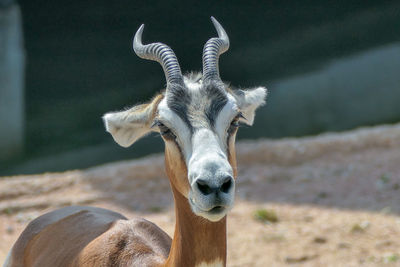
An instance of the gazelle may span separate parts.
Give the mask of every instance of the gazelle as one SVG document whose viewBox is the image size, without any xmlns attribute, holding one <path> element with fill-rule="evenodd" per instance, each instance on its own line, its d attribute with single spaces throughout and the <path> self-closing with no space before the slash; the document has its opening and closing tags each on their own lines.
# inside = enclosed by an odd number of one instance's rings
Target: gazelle
<svg viewBox="0 0 400 267">
<path fill-rule="evenodd" d="M 143 24 L 136 32 L 133 43 L 133 49 L 139 57 L 156 61 L 163 67 L 167 83 L 165 91 L 152 99 L 149 103 L 138 105 L 124 111 L 108 113 L 103 117 L 106 129 L 118 144 L 126 148 L 140 138 L 153 131 L 160 133 L 165 142 L 165 155 L 166 171 L 170 181 L 175 204 L 176 225 L 173 239 L 151 222 L 141 219 L 128 220 L 122 215 L 106 209 L 87 207 L 67 207 L 43 215 L 31 222 L 23 232 L 13 247 L 4 266 L 38 266 L 42 267 L 73 266 L 226 266 L 226 216 L 234 201 L 235 181 L 237 174 L 235 151 L 235 136 L 240 122 L 252 125 L 257 107 L 264 103 L 267 92 L 265 88 L 260 87 L 249 90 L 232 89 L 220 79 L 218 67 L 218 57 L 229 48 L 228 36 L 220 24 L 212 17 L 212 21 L 218 33 L 218 38 L 212 38 L 205 44 L 203 52 L 203 74 L 183 76 L 175 54 L 167 45 L 160 43 L 142 44 Z"/>
</svg>

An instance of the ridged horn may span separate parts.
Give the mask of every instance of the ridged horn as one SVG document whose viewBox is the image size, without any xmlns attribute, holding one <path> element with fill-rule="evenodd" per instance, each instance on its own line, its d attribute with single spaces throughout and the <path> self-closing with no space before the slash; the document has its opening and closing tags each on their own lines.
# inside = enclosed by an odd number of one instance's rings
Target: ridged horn
<svg viewBox="0 0 400 267">
<path fill-rule="evenodd" d="M 215 37 L 208 40 L 205 45 L 203 51 L 203 58 L 202 56 L 203 64 L 203 81 L 207 81 L 214 80 L 221 81 L 220 77 L 219 72 L 218 60 L 220 55 L 228 50 L 229 46 L 229 38 L 225 31 L 219 22 L 213 17 L 211 17 L 212 22 L 218 34 L 218 38 Z"/>
<path fill-rule="evenodd" d="M 133 44 L 133 48 L 136 54 L 141 58 L 156 61 L 160 63 L 164 71 L 165 77 L 166 75 L 167 86 L 172 83 L 183 84 L 183 78 L 179 64 L 176 56 L 172 49 L 168 46 L 160 42 L 143 45 L 142 40 L 142 35 L 144 27 L 144 24 L 142 24 L 137 31 L 134 37 Z"/>
</svg>

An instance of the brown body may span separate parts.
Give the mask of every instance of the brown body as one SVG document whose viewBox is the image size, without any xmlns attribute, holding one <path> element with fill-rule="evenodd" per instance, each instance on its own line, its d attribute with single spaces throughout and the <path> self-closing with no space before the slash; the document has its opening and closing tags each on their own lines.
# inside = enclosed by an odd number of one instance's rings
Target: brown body
<svg viewBox="0 0 400 267">
<path fill-rule="evenodd" d="M 8 266 L 36 266 L 40 267 L 65 266 L 156 266 L 164 261 L 168 256 L 171 243 L 170 237 L 154 224 L 143 219 L 128 220 L 120 214 L 109 210 L 91 207 L 81 207 L 77 206 L 60 209 L 43 215 L 31 222 L 21 235 L 13 247 L 9 260 Z"/>
<path fill-rule="evenodd" d="M 184 196 L 175 191 L 176 209 L 176 224 L 174 238 L 171 245 L 171 238 L 153 223 L 143 219 L 128 220 L 120 214 L 109 210 L 90 207 L 68 207 L 51 212 L 39 217 L 30 223 L 21 235 L 14 246 L 7 267 L 32 266 L 42 267 L 65 266 L 186 266 L 194 266 L 207 263 L 221 262 L 224 267 L 226 260 L 226 218 L 216 223 L 210 222 L 193 214 Z"/>
</svg>

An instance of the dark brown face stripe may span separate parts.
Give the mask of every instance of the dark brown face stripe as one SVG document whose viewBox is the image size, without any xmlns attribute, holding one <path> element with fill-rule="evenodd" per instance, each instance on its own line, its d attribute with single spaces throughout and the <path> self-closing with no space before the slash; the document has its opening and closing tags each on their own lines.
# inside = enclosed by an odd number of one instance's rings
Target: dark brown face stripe
<svg viewBox="0 0 400 267">
<path fill-rule="evenodd" d="M 191 102 L 191 98 L 186 88 L 183 87 L 178 85 L 176 85 L 171 88 L 169 88 L 167 98 L 167 104 L 169 108 L 173 111 L 185 122 L 192 133 L 193 133 L 193 128 L 188 118 L 188 106 L 189 106 Z"/>
<path fill-rule="evenodd" d="M 215 128 L 215 121 L 219 113 L 226 104 L 228 100 L 228 99 L 222 88 L 221 88 L 215 84 L 211 83 L 211 84 L 206 85 L 204 89 L 203 89 L 206 95 L 210 100 L 211 98 L 211 103 L 205 112 L 206 116 L 209 121 L 210 125 Z"/>
</svg>

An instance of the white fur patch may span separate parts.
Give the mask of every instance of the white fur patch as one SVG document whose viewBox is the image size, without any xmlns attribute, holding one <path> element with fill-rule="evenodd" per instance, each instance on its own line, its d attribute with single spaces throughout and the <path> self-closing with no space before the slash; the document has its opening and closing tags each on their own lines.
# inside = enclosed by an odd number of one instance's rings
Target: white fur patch
<svg viewBox="0 0 400 267">
<path fill-rule="evenodd" d="M 189 175 L 189 180 L 191 184 L 193 179 L 199 177 L 203 177 L 203 179 L 210 179 L 211 182 L 216 180 L 212 177 L 218 175 L 225 176 L 232 175 L 232 169 L 227 159 L 227 156 L 224 150 L 225 147 L 221 143 L 220 139 L 212 130 L 203 128 L 195 132 L 192 138 L 193 151 L 188 163 Z"/>
<path fill-rule="evenodd" d="M 215 126 L 217 132 L 220 138 L 221 146 L 222 147 L 226 147 L 227 132 L 228 128 L 233 120 L 237 114 L 239 110 L 235 99 L 229 94 L 227 94 L 228 100 L 227 104 L 225 105 L 218 115 Z"/>
<path fill-rule="evenodd" d="M 219 259 L 215 261 L 210 263 L 206 262 L 203 262 L 195 266 L 198 267 L 222 267 L 224 266 L 222 260 L 219 260 Z"/>
<path fill-rule="evenodd" d="M 191 133 L 188 127 L 181 118 L 170 109 L 167 104 L 167 100 L 165 97 L 160 103 L 158 107 L 158 116 L 161 121 L 176 134 L 178 143 L 183 151 L 185 159 L 190 158 L 192 152 L 191 147 Z"/>
<path fill-rule="evenodd" d="M 202 86 L 202 80 L 200 80 L 199 81 L 197 77 L 193 77 L 198 81 L 194 81 L 191 79 L 185 76 L 184 77 L 184 82 L 186 86 L 190 91 L 199 91 L 199 90 Z"/>
</svg>

